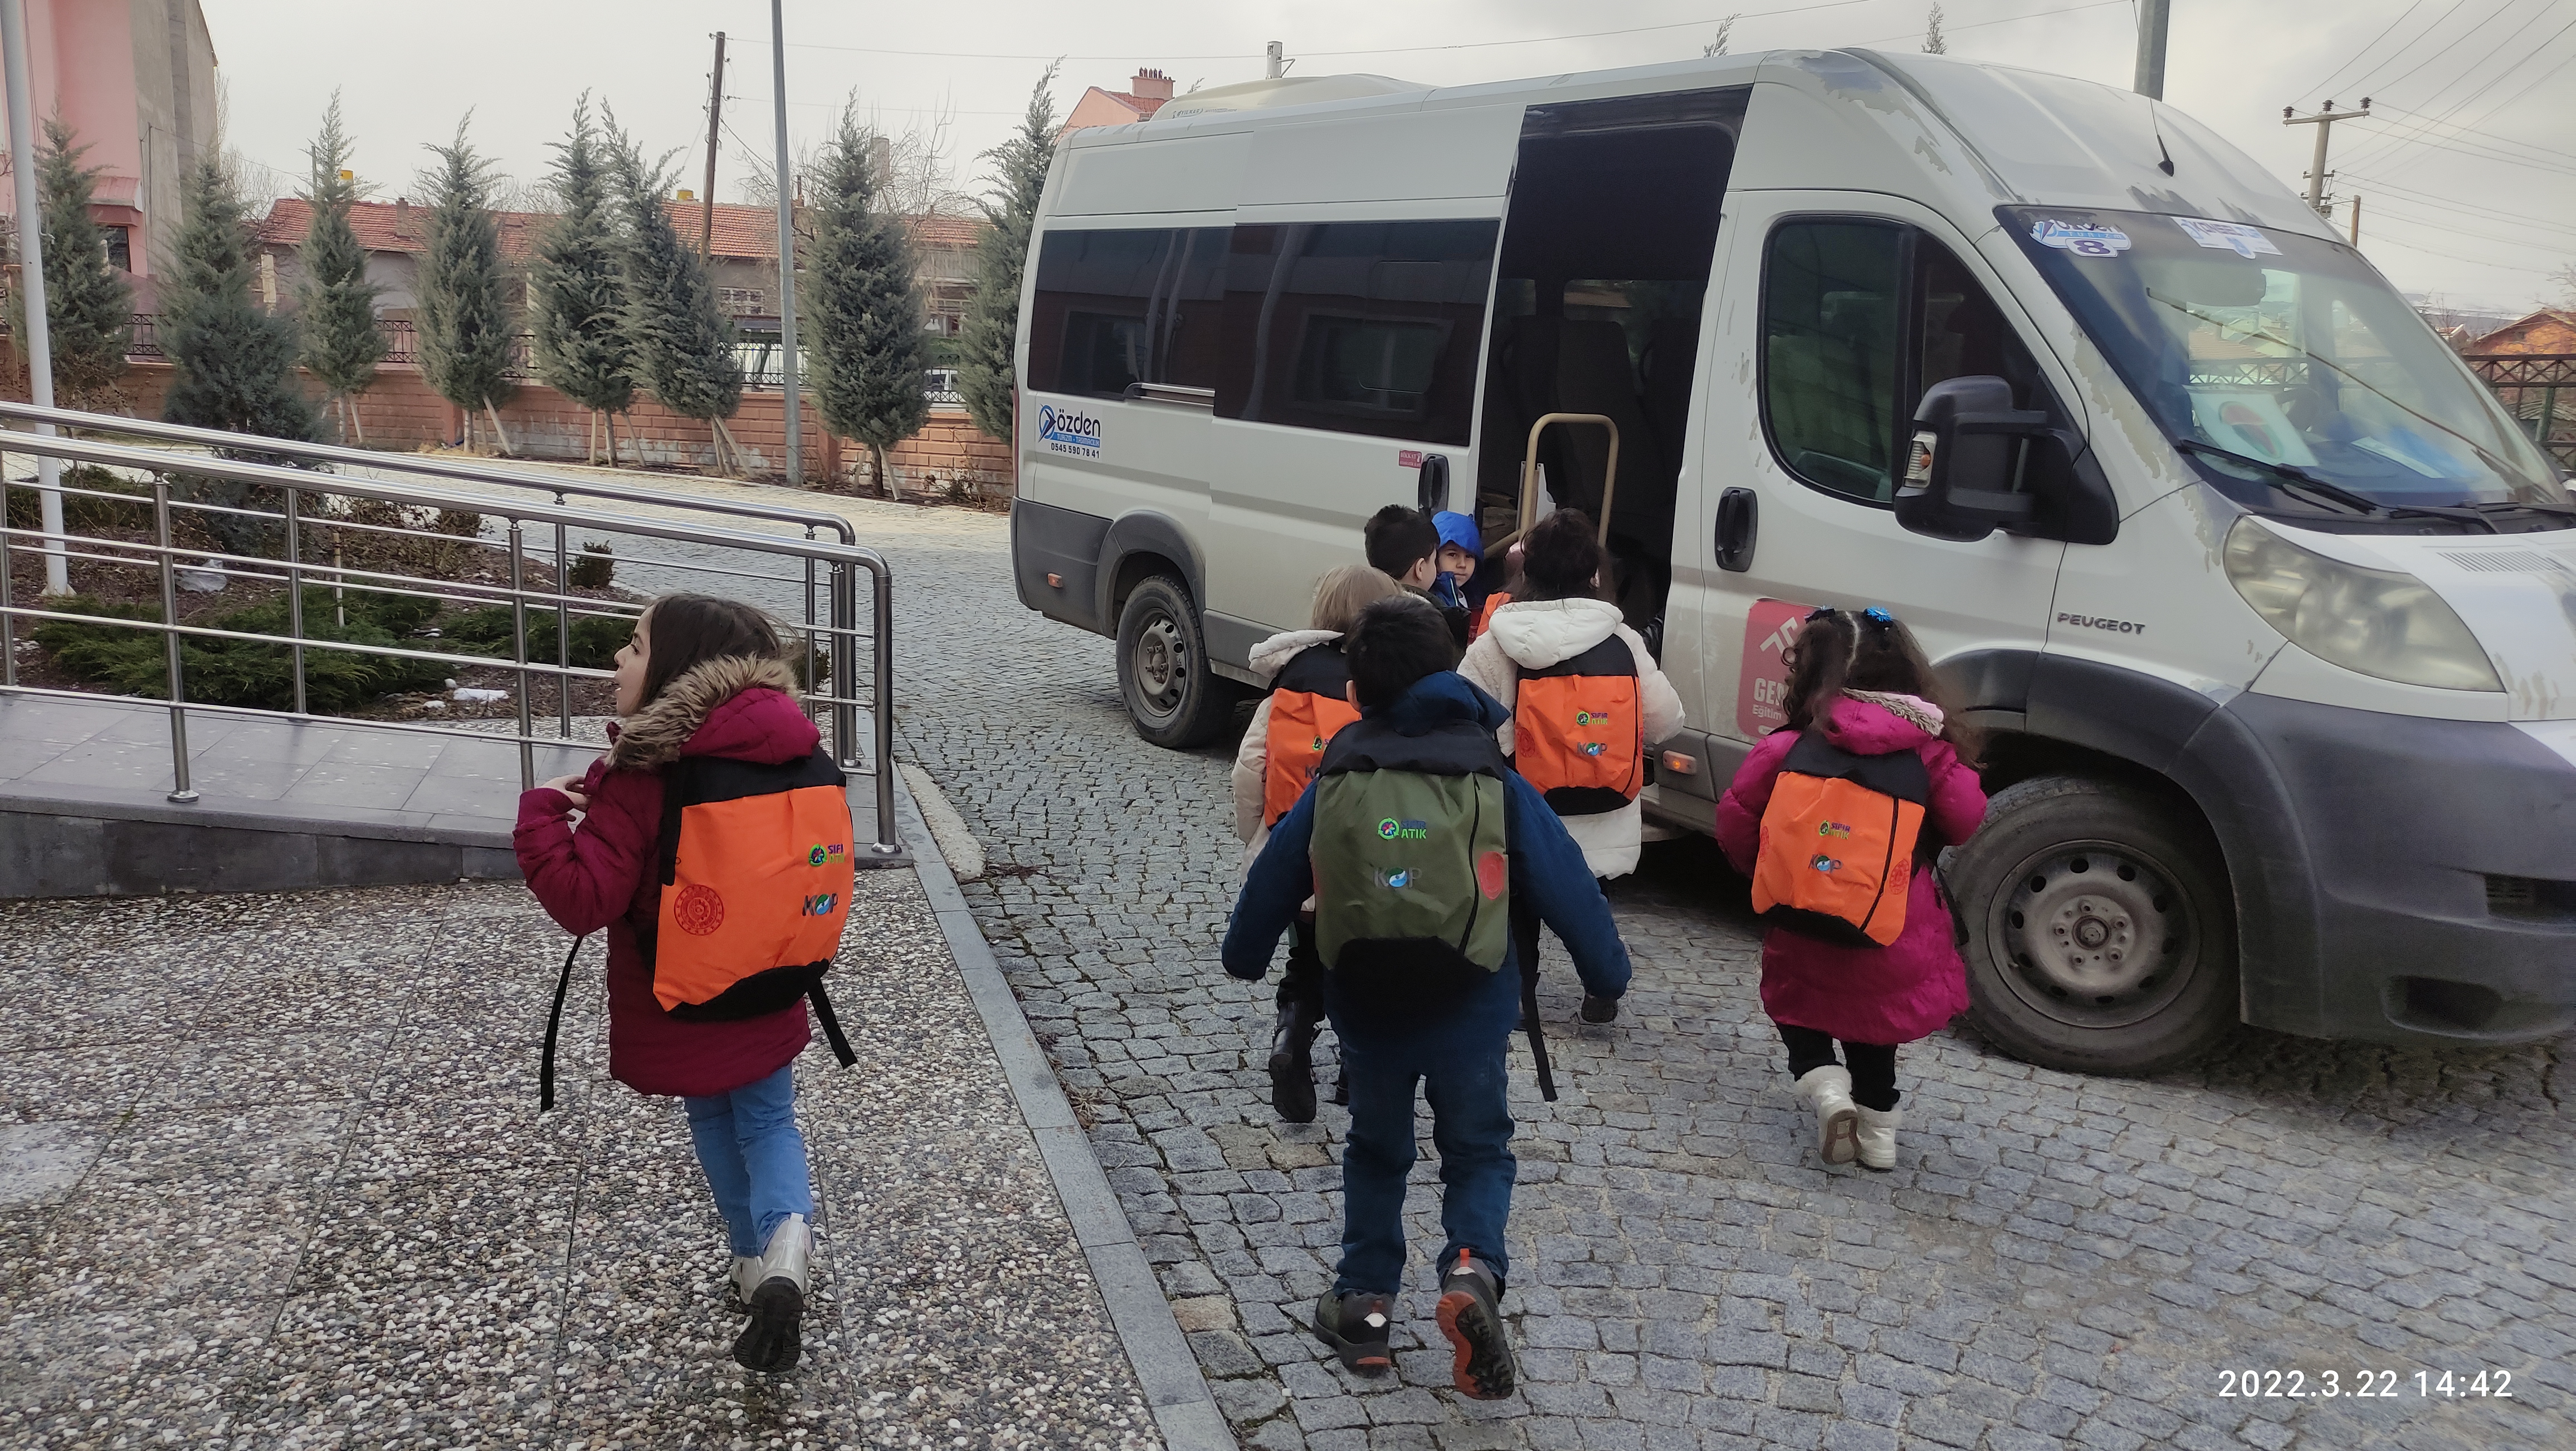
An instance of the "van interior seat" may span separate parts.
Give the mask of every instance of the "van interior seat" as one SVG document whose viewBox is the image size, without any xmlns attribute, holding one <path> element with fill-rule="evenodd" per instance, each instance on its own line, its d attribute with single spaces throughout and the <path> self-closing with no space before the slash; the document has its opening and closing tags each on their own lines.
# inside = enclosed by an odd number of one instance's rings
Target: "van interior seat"
<svg viewBox="0 0 2576 1451">
<path fill-rule="evenodd" d="M 1527 451 L 1529 426 L 1549 412 L 1592 413 L 1610 417 L 1620 432 L 1620 468 L 1612 499 L 1614 534 L 1635 501 L 1670 493 L 1661 447 L 1641 408 L 1623 329 L 1615 322 L 1532 316 L 1510 320 L 1498 357 L 1488 413 L 1489 458 L 1501 464 L 1488 478 L 1516 490 L 1520 463 Z M 1598 515 L 1608 460 L 1608 437 L 1599 427 L 1578 424 L 1556 426 L 1541 438 L 1540 457 L 1555 505 Z M 1502 493 L 1488 484 L 1484 493 Z"/>
</svg>

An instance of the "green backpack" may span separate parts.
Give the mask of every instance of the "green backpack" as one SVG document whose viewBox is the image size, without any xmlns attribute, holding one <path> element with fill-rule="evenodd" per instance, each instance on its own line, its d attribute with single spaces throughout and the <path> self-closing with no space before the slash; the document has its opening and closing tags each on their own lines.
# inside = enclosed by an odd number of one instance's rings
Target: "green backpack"
<svg viewBox="0 0 2576 1451">
<path fill-rule="evenodd" d="M 1431 1007 L 1502 967 L 1508 951 L 1509 876 L 1503 759 L 1491 735 L 1470 722 L 1455 722 L 1414 737 L 1365 719 L 1335 735 L 1318 770 L 1311 849 L 1316 887 L 1318 952 L 1349 994 L 1393 1006 Z"/>
</svg>

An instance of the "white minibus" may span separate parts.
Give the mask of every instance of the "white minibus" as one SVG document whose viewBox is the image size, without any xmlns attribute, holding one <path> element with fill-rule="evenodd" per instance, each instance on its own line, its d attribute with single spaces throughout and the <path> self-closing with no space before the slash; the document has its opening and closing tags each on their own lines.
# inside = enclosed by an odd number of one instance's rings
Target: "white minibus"
<svg viewBox="0 0 2576 1451">
<path fill-rule="evenodd" d="M 1780 723 L 1781 650 L 1813 607 L 1883 605 L 1911 624 L 1987 737 L 1988 821 L 1942 868 L 1961 920 L 1977 1027 L 2034 1063 L 2136 1073 L 2181 1060 L 2241 1021 L 2311 1037 L 2505 1043 L 2576 1026 L 2576 520 L 2563 474 L 2374 269 L 2282 184 L 2200 123 L 2132 93 L 2031 71 L 1857 51 L 1782 52 L 1438 90 L 1370 76 L 1258 82 L 1178 98 L 1147 123 L 1071 132 L 1055 155 L 1028 264 L 1019 335 L 1013 567 L 1026 606 L 1116 640 L 1117 676 L 1140 734 L 1172 748 L 1205 743 L 1229 721 L 1256 641 L 1304 622 L 1314 578 L 1361 555 L 1362 521 L 1390 501 L 1469 512 L 1497 546 L 1551 506 L 1604 517 L 1620 604 L 1684 696 L 1690 728 L 1657 746 L 1649 810 L 1699 831 L 1749 744 Z"/>
</svg>

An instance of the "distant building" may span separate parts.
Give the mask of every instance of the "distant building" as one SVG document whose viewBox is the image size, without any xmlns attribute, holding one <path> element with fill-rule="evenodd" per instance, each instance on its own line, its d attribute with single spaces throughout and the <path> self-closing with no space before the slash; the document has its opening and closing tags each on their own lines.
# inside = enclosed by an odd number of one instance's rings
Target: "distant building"
<svg viewBox="0 0 2576 1451">
<path fill-rule="evenodd" d="M 709 271 L 719 308 L 749 333 L 778 328 L 776 211 L 766 206 L 720 203 L 714 206 Z M 409 319 L 416 308 L 419 257 L 427 250 L 429 209 L 399 197 L 394 203 L 359 202 L 351 210 L 351 226 L 368 255 L 368 278 L 383 290 L 376 303 L 380 316 Z M 977 227 L 971 220 L 935 216 L 911 220 L 911 231 L 926 310 L 925 329 L 945 335 L 956 332 L 974 276 Z M 262 257 L 259 286 L 263 303 L 290 308 L 301 273 L 298 251 L 311 225 L 312 205 L 300 197 L 278 199 L 256 230 Z M 502 259 L 513 269 L 525 270 L 554 214 L 497 211 Z M 702 202 L 675 198 L 665 204 L 684 244 L 695 248 L 706 219 Z M 524 305 L 524 279 L 514 279 L 512 305 Z"/>
<path fill-rule="evenodd" d="M 1174 82 L 1159 69 L 1141 68 L 1135 73 L 1128 92 L 1112 92 L 1097 86 L 1090 87 L 1071 109 L 1058 133 L 1085 127 L 1126 124 L 1147 119 L 1174 97 Z"/>
<path fill-rule="evenodd" d="M 183 179 L 203 146 L 214 145 L 217 125 L 216 55 L 197 0 L 25 0 L 32 111 L 39 125 L 59 113 L 87 151 L 84 163 L 101 169 L 92 210 L 112 264 L 132 274 L 138 310 L 154 309 L 153 274 L 167 267 L 180 222 Z M 14 211 L 14 199 L 0 187 L 0 199 Z"/>
<path fill-rule="evenodd" d="M 2462 350 L 2469 354 L 2576 355 L 2576 311 L 2548 308 L 2531 313 L 2478 336 Z"/>
</svg>

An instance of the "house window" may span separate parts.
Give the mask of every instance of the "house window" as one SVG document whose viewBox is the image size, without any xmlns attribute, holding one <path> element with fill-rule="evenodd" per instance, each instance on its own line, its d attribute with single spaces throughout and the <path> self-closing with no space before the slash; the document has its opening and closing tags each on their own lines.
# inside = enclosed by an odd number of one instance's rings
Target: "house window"
<svg viewBox="0 0 2576 1451">
<path fill-rule="evenodd" d="M 128 271 L 132 271 L 130 229 L 122 225 L 107 225 L 100 227 L 108 263 L 111 267 Z"/>
<path fill-rule="evenodd" d="M 761 315 L 766 312 L 765 291 L 757 288 L 717 288 L 719 310 L 727 316 L 748 316 Z"/>
</svg>

